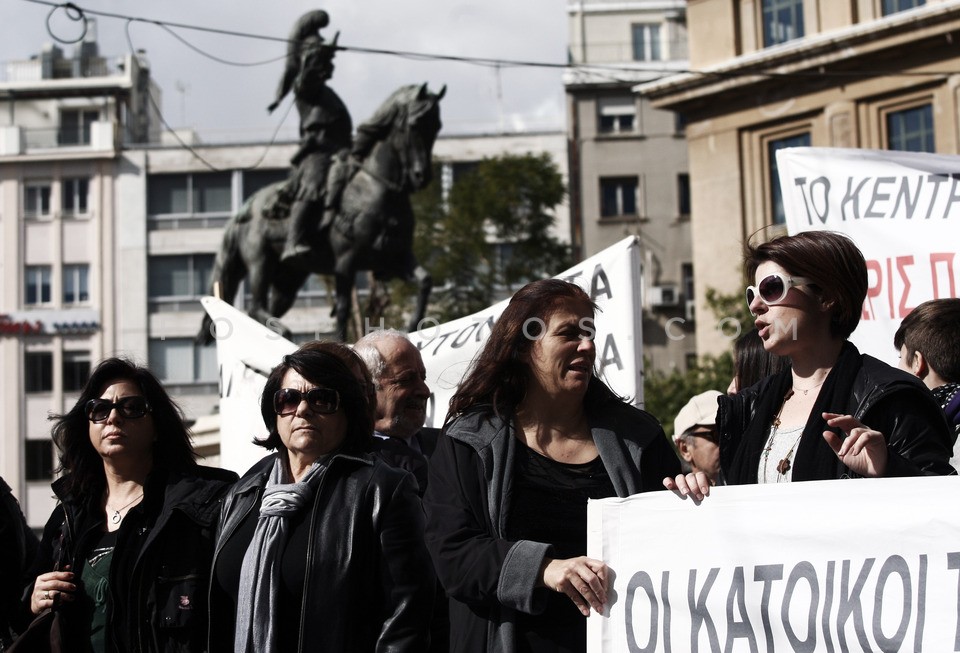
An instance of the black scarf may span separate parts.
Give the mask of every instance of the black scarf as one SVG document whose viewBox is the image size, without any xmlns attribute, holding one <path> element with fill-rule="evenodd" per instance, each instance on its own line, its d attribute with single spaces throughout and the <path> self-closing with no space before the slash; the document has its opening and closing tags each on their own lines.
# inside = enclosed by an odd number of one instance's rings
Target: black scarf
<svg viewBox="0 0 960 653">
<path fill-rule="evenodd" d="M 825 430 L 832 430 L 843 436 L 839 429 L 828 429 L 821 413 L 826 412 L 846 414 L 851 410 L 849 405 L 854 383 L 862 364 L 862 358 L 855 346 L 848 342 L 843 347 L 837 360 L 825 381 L 811 412 L 800 439 L 793 465 L 792 481 L 837 479 L 847 471 L 822 435 Z M 756 484 L 761 456 L 768 439 L 770 426 L 781 408 L 788 392 L 793 387 L 792 368 L 788 367 L 771 378 L 755 401 L 753 418 L 749 423 L 734 457 L 727 479 L 729 485 Z"/>
</svg>

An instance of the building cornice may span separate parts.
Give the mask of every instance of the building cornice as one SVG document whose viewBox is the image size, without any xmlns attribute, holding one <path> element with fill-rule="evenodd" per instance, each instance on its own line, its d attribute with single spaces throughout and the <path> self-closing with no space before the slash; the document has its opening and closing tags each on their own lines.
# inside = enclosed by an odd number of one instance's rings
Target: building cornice
<svg viewBox="0 0 960 653">
<path fill-rule="evenodd" d="M 580 0 L 568 2 L 567 10 L 568 15 L 577 15 L 581 13 L 612 13 L 631 12 L 684 11 L 687 4 L 686 0 L 646 0 L 622 1 L 618 2 L 606 0 Z"/>
<path fill-rule="evenodd" d="M 960 32 L 960 0 L 943 4 L 927 6 L 833 32 L 807 37 L 731 59 L 720 64 L 695 72 L 689 72 L 634 86 L 634 91 L 652 99 L 657 108 L 680 109 L 684 106 L 704 101 L 715 102 L 720 95 L 749 93 L 757 87 L 771 82 L 770 74 L 783 75 L 816 72 L 849 68 L 860 60 L 870 60 L 879 52 L 894 51 L 899 47 L 908 47 L 915 53 L 920 42 L 944 37 L 955 31 Z M 948 75 L 957 71 L 943 71 Z"/>
</svg>

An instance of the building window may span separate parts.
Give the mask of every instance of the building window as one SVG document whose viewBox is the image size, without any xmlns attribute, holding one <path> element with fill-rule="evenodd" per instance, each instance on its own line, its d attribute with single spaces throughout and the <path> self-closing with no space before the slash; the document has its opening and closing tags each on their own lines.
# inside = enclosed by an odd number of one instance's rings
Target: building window
<svg viewBox="0 0 960 653">
<path fill-rule="evenodd" d="M 925 0 L 883 0 L 882 7 L 882 11 L 884 16 L 896 13 L 910 9 L 926 5 Z"/>
<path fill-rule="evenodd" d="M 51 267 L 46 265 L 38 265 L 34 266 L 26 266 L 25 273 L 25 289 L 24 304 L 27 306 L 36 306 L 48 304 L 52 303 L 51 280 Z"/>
<path fill-rule="evenodd" d="M 52 352 L 25 352 L 24 357 L 24 376 L 25 392 L 33 393 L 53 392 L 53 371 Z"/>
<path fill-rule="evenodd" d="M 803 0 L 763 0 L 762 7 L 763 42 L 765 48 L 803 37 L 804 33 Z"/>
<path fill-rule="evenodd" d="M 230 213 L 232 209 L 231 194 L 232 196 L 231 172 L 217 172 L 215 173 L 173 174 L 151 175 L 148 179 L 148 210 L 151 215 L 177 214 L 186 215 L 213 213 Z"/>
<path fill-rule="evenodd" d="M 631 96 L 612 98 L 599 98 L 598 103 L 598 132 L 605 134 L 633 133 L 634 129 L 636 110 L 634 101 Z"/>
<path fill-rule="evenodd" d="M 89 264 L 70 264 L 63 266 L 63 305 L 83 304 L 89 301 Z"/>
<path fill-rule="evenodd" d="M 682 136 L 686 134 L 687 122 L 685 114 L 678 112 L 674 112 L 674 134 Z"/>
<path fill-rule="evenodd" d="M 771 195 L 771 212 L 773 224 L 785 224 L 785 213 L 776 157 L 776 150 L 791 147 L 807 147 L 811 145 L 811 138 L 809 132 L 789 137 L 767 141 L 769 162 L 768 166 Z"/>
<path fill-rule="evenodd" d="M 199 346 L 190 338 L 167 338 L 163 339 L 151 339 L 148 346 L 148 355 L 150 368 L 162 382 L 191 384 L 196 383 L 216 383 L 218 375 L 216 348 Z"/>
<path fill-rule="evenodd" d="M 684 298 L 689 301 L 695 298 L 694 290 L 694 269 L 692 263 L 681 263 L 681 281 L 683 290 Z"/>
<path fill-rule="evenodd" d="M 83 389 L 89 377 L 91 369 L 91 356 L 89 351 L 64 351 L 63 356 L 62 372 L 63 374 L 63 392 L 77 392 Z"/>
<path fill-rule="evenodd" d="M 242 176 L 243 192 L 243 200 L 245 201 L 256 192 L 269 185 L 278 182 L 284 181 L 290 176 L 290 169 L 282 169 L 280 170 L 262 170 L 244 171 Z"/>
<path fill-rule="evenodd" d="M 91 141 L 91 125 L 99 119 L 99 109 L 70 109 L 61 111 L 61 117 L 59 137 L 59 145 L 89 145 Z"/>
<path fill-rule="evenodd" d="M 637 199 L 638 177 L 617 177 L 615 178 L 600 178 L 601 204 L 601 217 L 637 216 Z"/>
<path fill-rule="evenodd" d="M 689 173 L 678 173 L 677 178 L 678 204 L 678 214 L 682 217 L 689 216 L 691 212 L 690 185 Z"/>
<path fill-rule="evenodd" d="M 150 257 L 148 263 L 148 295 L 151 300 L 198 300 L 202 296 L 209 293 L 214 258 L 214 254 L 194 254 L 192 255 L 158 256 Z"/>
<path fill-rule="evenodd" d="M 658 61 L 662 59 L 661 53 L 660 24 L 654 23 L 638 23 L 632 25 L 632 35 L 633 57 L 634 61 Z"/>
<path fill-rule="evenodd" d="M 24 187 L 24 217 L 43 217 L 50 216 L 51 212 L 50 202 L 51 188 L 49 183 L 27 183 Z"/>
<path fill-rule="evenodd" d="M 89 179 L 85 178 L 67 178 L 62 181 L 61 195 L 62 213 L 65 215 L 86 215 L 88 211 Z"/>
<path fill-rule="evenodd" d="M 53 478 L 53 449 L 52 442 L 48 439 L 41 440 L 25 440 L 24 445 L 24 472 L 26 481 L 47 481 Z"/>
<path fill-rule="evenodd" d="M 921 106 L 899 111 L 891 112 L 886 115 L 887 128 L 888 150 L 935 153 L 933 113 L 931 104 Z"/>
</svg>

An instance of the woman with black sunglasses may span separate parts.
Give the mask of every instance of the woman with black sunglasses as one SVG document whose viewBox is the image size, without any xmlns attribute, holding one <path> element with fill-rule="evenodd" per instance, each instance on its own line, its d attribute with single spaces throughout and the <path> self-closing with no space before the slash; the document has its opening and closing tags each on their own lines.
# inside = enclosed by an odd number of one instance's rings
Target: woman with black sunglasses
<svg viewBox="0 0 960 653">
<path fill-rule="evenodd" d="M 860 352 L 847 340 L 858 324 L 867 290 L 867 267 L 862 253 L 848 237 L 833 232 L 808 231 L 747 248 L 745 271 L 756 283 L 746 288 L 746 298 L 766 351 L 789 359 L 790 366 L 731 397 L 719 397 L 718 421 L 722 468 L 729 484 L 769 483 L 861 477 L 904 476 L 954 473 L 948 462 L 952 450 L 951 439 L 942 412 L 930 393 L 914 377 Z M 700 498 L 710 493 L 707 479 L 699 474 L 664 479 L 665 487 Z"/>
<path fill-rule="evenodd" d="M 314 342 L 289 355 L 270 373 L 261 398 L 261 414 L 269 436 L 255 442 L 273 452 L 245 474 L 227 496 L 216 549 L 211 597 L 211 651 L 261 652 L 336 651 L 425 651 L 428 647 L 435 579 L 423 539 L 423 515 L 413 476 L 366 453 L 374 430 L 368 394 L 342 358 L 339 344 Z"/>
<path fill-rule="evenodd" d="M 67 639 L 78 651 L 204 651 L 207 621 L 206 594 L 221 497 L 237 477 L 230 471 L 198 466 L 180 410 L 150 370 L 123 359 L 110 357 L 96 366 L 72 410 L 54 418 L 53 439 L 60 451 L 60 470 L 65 474 L 52 485 L 60 502 L 46 525 L 32 574 L 36 579 L 29 593 L 29 613 L 38 614 L 46 608 L 61 610 Z"/>
</svg>

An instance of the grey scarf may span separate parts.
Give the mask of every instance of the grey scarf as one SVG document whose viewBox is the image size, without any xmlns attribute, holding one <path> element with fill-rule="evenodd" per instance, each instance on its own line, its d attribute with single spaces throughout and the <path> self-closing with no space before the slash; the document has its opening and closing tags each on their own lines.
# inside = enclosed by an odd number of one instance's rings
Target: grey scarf
<svg viewBox="0 0 960 653">
<path fill-rule="evenodd" d="M 322 458 L 314 463 L 300 482 L 290 482 L 291 476 L 287 469 L 284 453 L 280 453 L 275 460 L 262 498 L 259 518 L 254 534 L 245 554 L 241 569 L 234 649 L 236 653 L 258 652 L 277 653 L 277 604 L 281 580 L 281 556 L 287 542 L 289 530 L 289 519 L 311 503 L 329 457 Z"/>
</svg>

